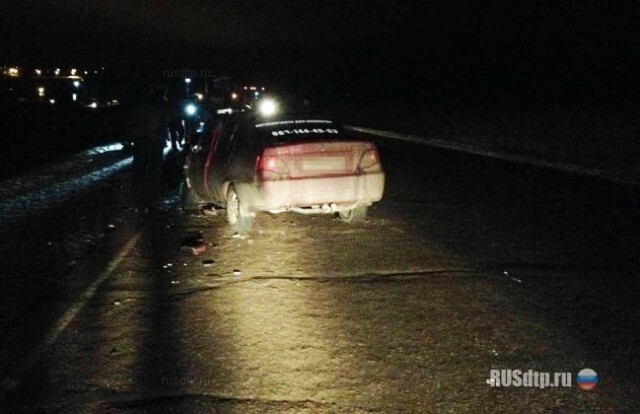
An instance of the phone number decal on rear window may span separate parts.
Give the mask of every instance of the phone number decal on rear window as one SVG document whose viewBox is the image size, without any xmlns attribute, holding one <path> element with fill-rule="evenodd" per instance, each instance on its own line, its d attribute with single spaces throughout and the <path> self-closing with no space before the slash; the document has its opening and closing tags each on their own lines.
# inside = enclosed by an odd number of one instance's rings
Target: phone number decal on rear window
<svg viewBox="0 0 640 414">
<path fill-rule="evenodd" d="M 271 132 L 272 136 L 281 136 L 299 134 L 337 134 L 340 132 L 336 129 L 330 129 L 318 128 L 308 129 L 304 128 L 302 129 L 295 129 L 279 130 Z"/>
</svg>

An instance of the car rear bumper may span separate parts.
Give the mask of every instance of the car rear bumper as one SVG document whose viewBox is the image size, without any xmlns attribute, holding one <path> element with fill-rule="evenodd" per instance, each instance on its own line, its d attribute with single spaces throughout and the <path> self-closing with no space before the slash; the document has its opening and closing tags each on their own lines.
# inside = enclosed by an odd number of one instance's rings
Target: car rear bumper
<svg viewBox="0 0 640 414">
<path fill-rule="evenodd" d="M 347 176 L 295 179 L 261 182 L 259 186 L 259 197 L 248 207 L 254 211 L 276 211 L 329 204 L 355 206 L 366 206 L 378 201 L 383 197 L 385 177 L 384 172 L 366 174 Z"/>
</svg>

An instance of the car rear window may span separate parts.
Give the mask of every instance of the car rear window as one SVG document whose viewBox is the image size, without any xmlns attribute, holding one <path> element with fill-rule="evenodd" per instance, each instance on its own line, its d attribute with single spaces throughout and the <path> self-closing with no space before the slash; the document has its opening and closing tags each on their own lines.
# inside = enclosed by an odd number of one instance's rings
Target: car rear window
<svg viewBox="0 0 640 414">
<path fill-rule="evenodd" d="M 298 141 L 307 141 L 319 139 L 340 139 L 344 137 L 344 131 L 342 127 L 333 121 L 324 119 L 308 118 L 310 119 L 302 119 L 280 120 L 260 122 L 255 124 L 255 131 L 262 141 L 272 143 Z"/>
</svg>

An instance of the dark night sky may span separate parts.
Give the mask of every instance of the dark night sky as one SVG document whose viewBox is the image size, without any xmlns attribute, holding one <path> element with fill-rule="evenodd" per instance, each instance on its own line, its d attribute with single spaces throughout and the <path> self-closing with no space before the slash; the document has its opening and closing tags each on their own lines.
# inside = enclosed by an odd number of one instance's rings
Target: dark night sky
<svg viewBox="0 0 640 414">
<path fill-rule="evenodd" d="M 316 89 L 329 87 L 367 91 L 375 90 L 381 95 L 426 90 L 436 93 L 456 95 L 471 90 L 481 93 L 485 90 L 512 92 L 540 90 L 572 93 L 576 91 L 637 90 L 636 79 L 640 65 L 638 7 L 619 2 L 529 2 L 427 1 L 417 7 L 414 2 L 375 0 L 310 1 L 302 0 L 261 1 L 257 0 L 135 0 L 24 0 L 2 2 L 2 54 L 6 62 L 64 65 L 88 63 L 127 68 L 131 65 L 153 71 L 169 68 L 195 68 L 268 79 L 291 79 Z"/>
</svg>

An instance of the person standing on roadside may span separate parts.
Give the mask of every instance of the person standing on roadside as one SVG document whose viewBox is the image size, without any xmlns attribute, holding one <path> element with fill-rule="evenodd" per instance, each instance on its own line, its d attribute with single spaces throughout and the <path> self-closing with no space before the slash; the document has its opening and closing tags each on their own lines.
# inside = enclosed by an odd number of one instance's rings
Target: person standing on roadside
<svg viewBox="0 0 640 414">
<path fill-rule="evenodd" d="M 163 153 L 169 132 L 169 124 L 176 115 L 175 111 L 169 103 L 166 97 L 166 91 L 160 87 L 146 87 L 138 94 L 138 98 L 130 114 L 130 121 L 134 143 L 133 171 L 134 185 L 134 190 L 137 201 L 143 205 L 145 209 L 152 208 L 160 194 L 162 179 L 162 171 Z"/>
</svg>

